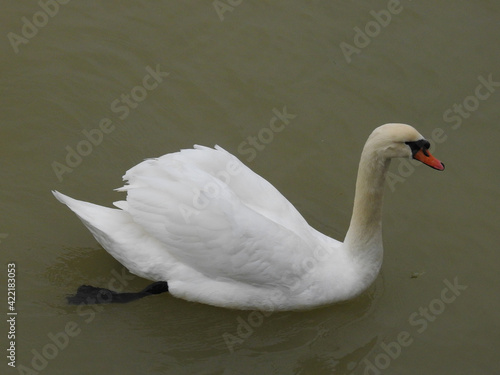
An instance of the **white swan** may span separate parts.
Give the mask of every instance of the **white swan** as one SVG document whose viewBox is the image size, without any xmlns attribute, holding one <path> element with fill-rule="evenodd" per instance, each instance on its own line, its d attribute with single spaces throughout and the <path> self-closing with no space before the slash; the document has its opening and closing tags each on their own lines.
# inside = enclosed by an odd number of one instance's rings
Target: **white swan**
<svg viewBox="0 0 500 375">
<path fill-rule="evenodd" d="M 364 147 L 359 166 L 353 212 L 348 232 L 343 243 L 322 234 L 311 227 L 289 201 L 268 182 L 220 147 L 210 148 L 200 146 L 145 161 L 130 169 L 123 178 L 129 183 L 118 190 L 127 192 L 126 201 L 114 202 L 118 209 L 108 208 L 73 199 L 54 190 L 55 197 L 74 211 L 100 244 L 132 273 L 151 280 L 168 282 L 168 290 L 172 295 L 189 300 L 223 307 L 243 309 L 282 310 L 306 309 L 349 299 L 363 292 L 375 279 L 381 266 L 383 253 L 381 225 L 382 198 L 386 171 L 392 158 L 412 157 L 438 170 L 444 170 L 444 165 L 429 153 L 429 142 L 411 126 L 402 124 L 387 124 L 374 129 Z"/>
</svg>

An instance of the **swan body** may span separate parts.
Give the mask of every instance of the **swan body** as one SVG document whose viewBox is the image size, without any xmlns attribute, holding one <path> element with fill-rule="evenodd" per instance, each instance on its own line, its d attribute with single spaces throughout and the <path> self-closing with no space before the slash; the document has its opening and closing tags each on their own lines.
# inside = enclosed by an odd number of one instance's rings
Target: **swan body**
<svg viewBox="0 0 500 375">
<path fill-rule="evenodd" d="M 127 171 L 124 177 L 128 184 L 116 190 L 127 192 L 126 200 L 113 203 L 118 208 L 109 208 L 73 199 L 54 190 L 55 197 L 74 211 L 100 244 L 131 272 L 146 279 L 168 282 L 168 291 L 173 295 L 187 300 L 236 309 L 286 310 L 307 309 L 353 298 L 365 290 L 376 278 L 381 266 L 383 253 L 381 219 L 382 199 L 385 176 L 390 160 L 395 157 L 413 157 L 441 171 L 445 166 L 428 153 L 429 143 L 412 126 L 401 124 L 387 124 L 375 129 L 366 142 L 359 166 L 354 205 L 350 226 L 344 241 L 340 242 L 313 229 L 290 202 L 267 181 L 249 169 L 234 156 L 220 147 L 211 148 L 200 146 L 145 161 Z"/>
</svg>

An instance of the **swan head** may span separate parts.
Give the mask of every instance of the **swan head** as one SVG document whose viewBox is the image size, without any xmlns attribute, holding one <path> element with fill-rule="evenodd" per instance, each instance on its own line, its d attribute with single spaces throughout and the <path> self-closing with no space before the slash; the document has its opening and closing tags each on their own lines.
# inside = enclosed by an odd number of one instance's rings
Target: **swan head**
<svg viewBox="0 0 500 375">
<path fill-rule="evenodd" d="M 421 162 L 437 170 L 444 170 L 444 164 L 429 153 L 430 144 L 416 129 L 409 125 L 396 123 L 391 123 L 380 126 L 374 130 L 368 139 L 365 147 L 378 154 L 384 159 L 401 158 L 412 158 Z"/>
</svg>

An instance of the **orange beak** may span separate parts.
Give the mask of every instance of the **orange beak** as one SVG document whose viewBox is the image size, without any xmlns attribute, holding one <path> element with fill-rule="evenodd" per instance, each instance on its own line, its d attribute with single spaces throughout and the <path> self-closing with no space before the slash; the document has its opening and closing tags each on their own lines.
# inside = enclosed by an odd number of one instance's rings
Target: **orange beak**
<svg viewBox="0 0 500 375">
<path fill-rule="evenodd" d="M 413 155 L 413 158 L 437 170 L 443 171 L 445 168 L 444 164 L 433 156 L 426 150 L 421 149 Z"/>
</svg>

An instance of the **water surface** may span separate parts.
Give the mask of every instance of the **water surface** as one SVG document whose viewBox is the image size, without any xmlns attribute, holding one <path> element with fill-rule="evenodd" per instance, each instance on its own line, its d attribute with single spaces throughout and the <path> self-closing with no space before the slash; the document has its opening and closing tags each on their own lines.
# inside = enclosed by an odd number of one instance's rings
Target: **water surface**
<svg viewBox="0 0 500 375">
<path fill-rule="evenodd" d="M 116 1 L 48 3 L 44 11 L 37 2 L 5 4 L 2 14 L 1 73 L 1 201 L 0 241 L 4 281 L 10 261 L 16 263 L 16 370 L 2 362 L 3 373 L 14 374 L 23 366 L 48 374 L 375 374 L 492 374 L 499 370 L 498 225 L 499 182 L 498 140 L 500 4 L 493 1 L 439 3 L 428 1 L 375 2 L 357 1 L 271 3 L 242 1 L 217 12 L 212 2 L 143 2 Z M 408 122 L 433 141 L 434 154 L 448 166 L 443 173 L 401 161 L 393 162 L 385 199 L 384 226 L 385 256 L 382 272 L 374 285 L 356 300 L 312 311 L 259 315 L 196 304 L 161 295 L 125 305 L 79 308 L 65 304 L 65 296 L 84 283 L 133 291 L 142 289 L 149 282 L 132 275 L 103 250 L 73 214 L 52 197 L 52 188 L 74 197 L 108 206 L 124 196 L 111 190 L 122 185 L 122 173 L 142 160 L 198 144 L 223 146 L 281 190 L 316 229 L 342 240 L 349 224 L 358 159 L 364 142 L 374 127 L 387 122 Z M 290 118 L 281 131 L 268 132 L 274 111 L 287 112 Z M 248 137 L 260 137 L 259 146 L 251 146 Z M 6 329 L 1 344 L 9 348 Z"/>
</svg>

